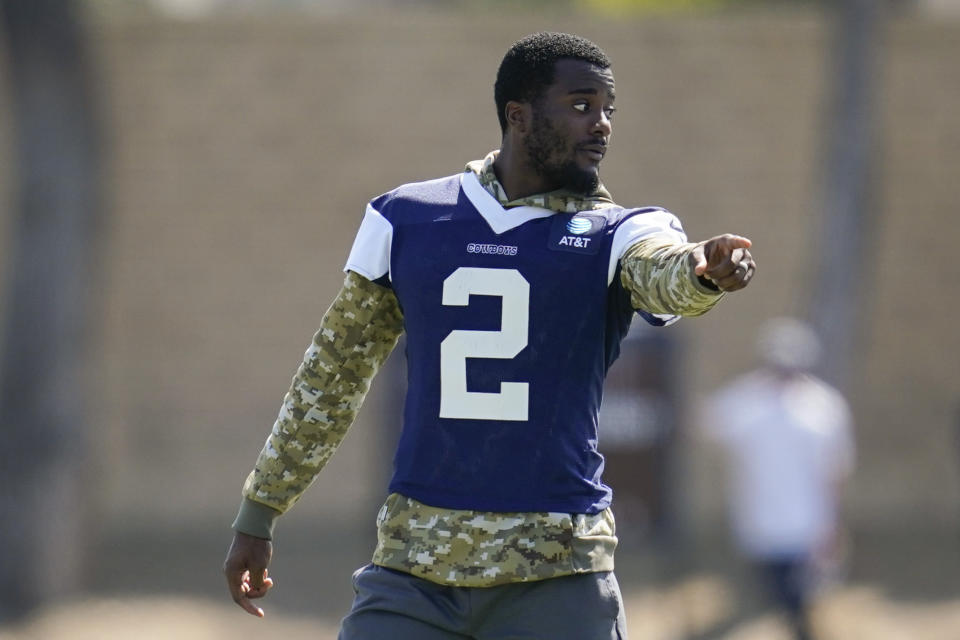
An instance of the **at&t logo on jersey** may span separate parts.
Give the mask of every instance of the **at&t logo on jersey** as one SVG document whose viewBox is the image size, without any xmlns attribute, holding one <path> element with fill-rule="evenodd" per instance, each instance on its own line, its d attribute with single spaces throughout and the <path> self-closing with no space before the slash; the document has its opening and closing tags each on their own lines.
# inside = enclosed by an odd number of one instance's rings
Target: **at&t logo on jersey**
<svg viewBox="0 0 960 640">
<path fill-rule="evenodd" d="M 587 248 L 592 239 L 593 238 L 584 238 L 573 236 L 565 236 L 560 239 L 559 244 L 563 246 L 567 246 Z"/>
<path fill-rule="evenodd" d="M 555 250 L 566 251 L 594 255 L 599 249 L 598 235 L 603 230 L 606 220 L 604 216 L 596 214 L 579 213 L 569 218 L 562 216 L 557 216 L 551 230 L 549 248 Z"/>
<path fill-rule="evenodd" d="M 566 225 L 567 232 L 577 235 L 582 235 L 591 231 L 593 226 L 590 220 L 583 217 L 574 217 L 569 220 Z"/>
</svg>

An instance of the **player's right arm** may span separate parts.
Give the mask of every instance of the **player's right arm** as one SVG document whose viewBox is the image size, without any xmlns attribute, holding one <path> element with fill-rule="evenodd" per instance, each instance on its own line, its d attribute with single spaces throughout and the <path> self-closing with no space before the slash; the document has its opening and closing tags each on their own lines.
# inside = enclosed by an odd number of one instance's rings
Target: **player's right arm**
<svg viewBox="0 0 960 640">
<path fill-rule="evenodd" d="M 253 615 L 262 616 L 262 610 L 249 603 L 249 598 L 263 596 L 272 583 L 265 576 L 270 557 L 269 548 L 275 520 L 299 498 L 336 450 L 356 416 L 373 378 L 394 347 L 403 329 L 402 314 L 393 291 L 351 271 L 347 273 L 343 287 L 325 314 L 285 397 L 277 419 L 252 471 L 245 482 L 241 507 L 233 526 L 236 533 L 224 566 L 229 588 L 235 601 Z"/>
</svg>

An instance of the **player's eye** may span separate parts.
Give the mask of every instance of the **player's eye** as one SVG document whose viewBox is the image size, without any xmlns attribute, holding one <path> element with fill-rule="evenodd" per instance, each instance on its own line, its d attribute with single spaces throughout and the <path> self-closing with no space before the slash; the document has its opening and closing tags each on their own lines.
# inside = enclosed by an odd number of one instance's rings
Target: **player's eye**
<svg viewBox="0 0 960 640">
<path fill-rule="evenodd" d="M 588 112 L 590 108 L 589 103 L 584 101 L 585 102 L 579 102 L 572 104 L 573 108 L 582 113 Z"/>
<path fill-rule="evenodd" d="M 617 110 L 616 108 L 611 106 L 604 109 L 605 112 L 608 119 L 612 119 Z"/>
</svg>

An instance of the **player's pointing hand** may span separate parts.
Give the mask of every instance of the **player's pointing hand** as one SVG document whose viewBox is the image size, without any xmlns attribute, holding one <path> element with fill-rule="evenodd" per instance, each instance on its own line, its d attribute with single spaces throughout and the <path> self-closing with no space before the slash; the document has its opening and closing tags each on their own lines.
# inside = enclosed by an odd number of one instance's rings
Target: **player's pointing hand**
<svg viewBox="0 0 960 640">
<path fill-rule="evenodd" d="M 691 253 L 695 275 L 704 277 L 710 280 L 722 291 L 734 291 L 744 288 L 749 283 L 756 269 L 756 265 L 749 251 L 752 243 L 748 238 L 731 234 L 725 234 L 709 239 Z"/>
</svg>

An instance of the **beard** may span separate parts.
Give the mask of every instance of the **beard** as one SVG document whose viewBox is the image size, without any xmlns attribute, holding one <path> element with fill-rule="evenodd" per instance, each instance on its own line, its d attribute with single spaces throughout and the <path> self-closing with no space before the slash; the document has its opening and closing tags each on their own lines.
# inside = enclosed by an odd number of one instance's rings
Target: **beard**
<svg viewBox="0 0 960 640">
<path fill-rule="evenodd" d="M 574 157 L 575 151 L 566 138 L 560 134 L 547 117 L 534 113 L 531 131 L 525 141 L 526 151 L 536 173 L 549 184 L 553 184 L 579 194 L 590 195 L 597 191 L 599 184 L 599 177 L 598 173 L 585 170 L 578 166 Z"/>
</svg>

